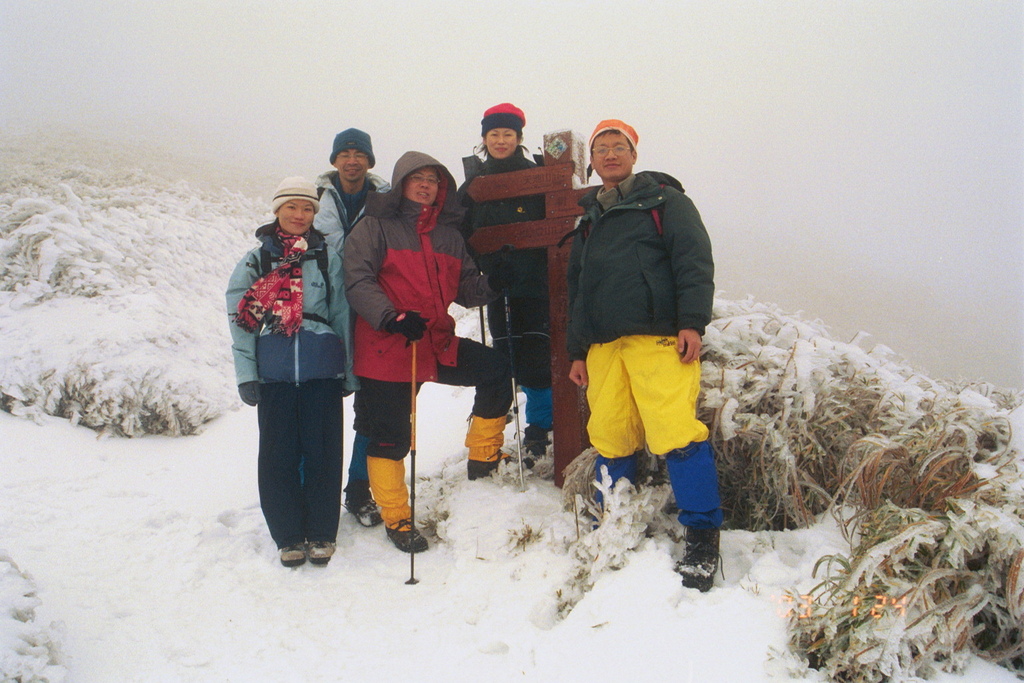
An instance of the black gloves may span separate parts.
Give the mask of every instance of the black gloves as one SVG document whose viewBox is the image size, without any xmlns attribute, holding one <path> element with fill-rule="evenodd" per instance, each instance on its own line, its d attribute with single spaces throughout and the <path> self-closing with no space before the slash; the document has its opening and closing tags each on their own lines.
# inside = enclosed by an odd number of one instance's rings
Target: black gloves
<svg viewBox="0 0 1024 683">
<path fill-rule="evenodd" d="M 418 341 L 423 338 L 427 322 L 418 312 L 412 311 L 408 311 L 398 315 L 396 318 L 385 323 L 384 328 L 387 332 L 395 334 L 401 334 L 406 337 L 408 342 Z"/>
<path fill-rule="evenodd" d="M 500 292 L 513 284 L 515 277 L 515 272 L 511 263 L 506 258 L 502 258 L 492 270 L 488 277 L 488 284 L 490 288 L 496 292 Z"/>
<path fill-rule="evenodd" d="M 249 381 L 238 385 L 239 396 L 244 403 L 250 406 L 255 406 L 259 403 L 261 396 L 259 381 Z"/>
</svg>

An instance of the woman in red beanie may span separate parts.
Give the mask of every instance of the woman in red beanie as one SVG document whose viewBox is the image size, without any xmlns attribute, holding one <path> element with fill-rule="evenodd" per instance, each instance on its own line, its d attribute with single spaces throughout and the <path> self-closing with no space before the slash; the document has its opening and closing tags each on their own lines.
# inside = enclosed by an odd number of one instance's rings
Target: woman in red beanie
<svg viewBox="0 0 1024 683">
<path fill-rule="evenodd" d="M 505 258 L 512 268 L 504 267 L 512 276 L 503 293 L 509 300 L 515 380 L 526 395 L 524 445 L 529 454 L 525 462 L 529 465 L 546 452 L 552 420 L 547 255 L 544 249 L 529 249 L 503 253 L 476 255 L 482 272 L 492 274 Z M 467 187 L 476 176 L 517 171 L 533 168 L 538 164 L 528 158 L 526 148 L 522 145 L 525 116 L 522 110 L 510 103 L 502 103 L 487 109 L 481 122 L 481 144 L 474 150 L 475 155 L 466 159 L 466 181 L 459 191 L 460 200 L 467 209 L 463 231 L 468 240 L 474 231 L 482 227 L 544 219 L 544 197 L 535 196 L 504 199 L 476 203 L 467 195 Z M 487 317 L 494 348 L 509 355 L 509 333 L 507 329 L 505 305 L 503 297 L 487 305 Z"/>
</svg>

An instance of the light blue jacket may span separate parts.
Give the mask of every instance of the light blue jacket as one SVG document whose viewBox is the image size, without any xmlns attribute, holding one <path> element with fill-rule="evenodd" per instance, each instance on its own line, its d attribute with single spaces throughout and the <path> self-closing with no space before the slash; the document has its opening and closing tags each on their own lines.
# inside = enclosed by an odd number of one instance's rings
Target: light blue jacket
<svg viewBox="0 0 1024 683">
<path fill-rule="evenodd" d="M 299 332 L 290 337 L 261 328 L 254 332 L 246 332 L 234 322 L 238 304 L 244 294 L 263 273 L 261 250 L 268 250 L 271 267 L 278 267 L 282 254 L 282 246 L 274 237 L 276 222 L 258 228 L 256 233 L 262 244 L 248 253 L 236 266 L 229 280 L 226 298 L 237 384 L 252 381 L 270 382 L 285 381 L 298 383 L 312 379 L 342 378 L 346 392 L 358 390 L 358 382 L 352 371 L 353 350 L 351 325 L 352 315 L 345 293 L 342 259 L 325 241 L 324 237 L 316 230 L 311 230 L 308 239 L 309 247 L 302 261 L 303 295 L 303 320 Z M 323 275 L 316 256 L 321 250 L 327 254 L 327 280 Z"/>
<path fill-rule="evenodd" d="M 352 217 L 348 216 L 346 208 L 333 181 L 338 177 L 338 170 L 333 170 L 320 175 L 316 182 L 317 188 L 323 188 L 323 192 L 320 198 L 320 209 L 314 220 L 314 227 L 324 235 L 328 243 L 339 254 L 343 254 L 343 243 L 345 238 L 357 221 L 364 215 L 365 207 L 359 211 L 357 215 Z M 367 173 L 366 180 L 370 185 L 370 191 L 381 192 L 386 192 L 390 190 L 391 186 L 386 180 L 372 173 Z"/>
</svg>

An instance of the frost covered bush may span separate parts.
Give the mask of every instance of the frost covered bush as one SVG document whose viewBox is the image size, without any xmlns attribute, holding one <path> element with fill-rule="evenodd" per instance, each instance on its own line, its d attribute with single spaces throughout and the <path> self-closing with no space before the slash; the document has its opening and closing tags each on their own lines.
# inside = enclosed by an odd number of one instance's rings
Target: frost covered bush
<svg viewBox="0 0 1024 683">
<path fill-rule="evenodd" d="M 831 339 L 822 326 L 784 315 L 773 306 L 744 302 L 717 301 L 716 318 L 705 337 L 702 418 L 712 427 L 726 512 L 730 525 L 754 530 L 804 527 L 828 510 L 840 517 L 850 535 L 851 555 L 825 558 L 822 582 L 811 595 L 793 597 L 807 608 L 794 613 L 791 625 L 794 646 L 834 680 L 865 681 L 904 680 L 939 668 L 957 670 L 971 652 L 1024 671 L 1024 639 L 1020 630 L 1024 585 L 1019 576 L 1024 550 L 1024 497 L 1020 454 L 1012 448 L 1009 413 L 1022 399 L 987 385 L 959 386 L 933 381 L 892 360 L 884 347 L 869 351 Z"/>
<path fill-rule="evenodd" d="M 613 488 L 606 468 L 602 468 L 602 477 L 595 481 L 594 468 L 597 452 L 592 447 L 578 457 L 566 468 L 563 498 L 569 498 L 576 513 L 580 539 L 571 547 L 573 569 L 567 582 L 558 597 L 558 611 L 563 615 L 569 612 L 592 587 L 602 572 L 620 569 L 627 564 L 630 552 L 637 548 L 646 537 L 659 529 L 658 519 L 672 493 L 665 483 L 657 483 L 645 475 L 643 466 L 639 468 L 638 480 L 644 484 L 636 487 L 621 479 Z M 593 494 L 599 490 L 604 504 L 597 506 Z"/>
<path fill-rule="evenodd" d="M 893 360 L 885 347 L 868 350 L 832 339 L 823 325 L 786 315 L 774 306 L 749 301 L 717 300 L 714 320 L 704 338 L 700 416 L 711 428 L 728 527 L 758 531 L 804 528 L 831 512 L 847 532 L 850 554 L 822 558 L 818 566 L 820 583 L 807 595 L 792 595 L 791 638 L 794 650 L 835 681 L 909 680 L 940 669 L 959 670 L 973 653 L 1024 672 L 1024 642 L 1020 625 L 1024 616 L 1024 491 L 1021 455 L 1013 448 L 1009 412 L 1021 404 L 1021 397 L 983 384 L 967 386 L 936 382 Z M 602 567 L 620 566 L 645 535 L 663 535 L 675 542 L 671 494 L 657 463 L 641 457 L 640 489 L 655 498 L 639 498 L 630 486 L 612 493 L 606 510 L 613 533 L 603 534 L 605 523 L 580 537 L 574 548 L 578 570 L 561 599 L 563 611 L 580 599 Z M 593 451 L 585 451 L 565 472 L 565 494 L 582 519 L 594 519 Z"/>
<path fill-rule="evenodd" d="M 111 434 L 134 436 L 149 433 L 188 435 L 235 403 L 223 292 L 232 267 L 253 242 L 252 233 L 266 213 L 264 204 L 228 191 L 208 191 L 123 166 L 106 167 L 95 159 L 80 161 L 45 146 L 7 144 L 0 159 L 0 380 L 0 408 L 18 415 L 53 414 Z"/>
<path fill-rule="evenodd" d="M 35 622 L 35 610 L 40 603 L 32 583 L 5 553 L 0 552 L 0 652 L 0 680 L 24 683 L 58 683 L 66 678 L 67 671 L 61 660 L 60 650 L 55 634 L 49 629 L 43 628 Z"/>
</svg>

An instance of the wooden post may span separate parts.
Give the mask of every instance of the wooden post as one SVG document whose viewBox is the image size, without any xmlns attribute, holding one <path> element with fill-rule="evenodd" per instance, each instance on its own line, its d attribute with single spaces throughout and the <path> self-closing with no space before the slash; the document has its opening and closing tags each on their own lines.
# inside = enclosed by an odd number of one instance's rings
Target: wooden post
<svg viewBox="0 0 1024 683">
<path fill-rule="evenodd" d="M 571 240 L 559 247 L 558 242 L 574 228 L 577 218 L 583 211 L 577 202 L 582 195 L 591 189 L 586 187 L 583 138 L 569 130 L 544 135 L 544 165 L 537 168 L 474 178 L 467 191 L 475 202 L 542 194 L 545 199 L 545 218 L 541 220 L 482 227 L 469 238 L 473 248 L 481 254 L 497 251 L 507 244 L 517 248 L 543 248 L 547 249 L 553 408 L 553 444 L 556 486 L 562 487 L 565 467 L 589 445 L 586 429 L 588 411 L 584 392 L 568 379 L 570 366 L 566 345 L 568 311 L 567 272 Z"/>
</svg>

